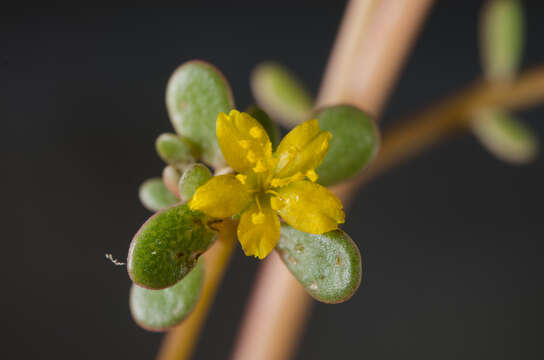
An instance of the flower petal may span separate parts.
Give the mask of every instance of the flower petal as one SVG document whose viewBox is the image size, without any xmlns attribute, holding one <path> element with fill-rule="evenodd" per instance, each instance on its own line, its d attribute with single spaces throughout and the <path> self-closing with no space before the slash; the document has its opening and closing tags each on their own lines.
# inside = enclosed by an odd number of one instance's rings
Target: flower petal
<svg viewBox="0 0 544 360">
<path fill-rule="evenodd" d="M 228 116 L 224 113 L 220 113 L 217 119 L 216 128 L 216 134 L 221 151 L 227 162 L 236 172 L 243 172 L 251 168 L 255 168 L 257 172 L 262 172 L 264 168 L 268 169 L 272 151 L 272 146 L 267 133 L 260 123 L 248 114 L 233 109 Z"/>
<path fill-rule="evenodd" d="M 283 178 L 292 176 L 299 173 L 306 177 L 307 174 L 314 175 L 310 171 L 316 168 L 323 160 L 329 148 L 329 142 L 332 136 L 330 132 L 320 130 L 317 118 L 305 122 L 297 126 L 286 135 L 281 142 L 275 154 L 279 161 L 276 171 L 276 178 Z"/>
<path fill-rule="evenodd" d="M 246 186 L 240 182 L 233 173 L 214 177 L 197 189 L 189 203 L 189 207 L 193 210 L 198 210 L 210 216 L 218 218 L 227 218 L 239 213 L 250 203 L 251 197 Z"/>
<path fill-rule="evenodd" d="M 326 188 L 318 184 L 308 181 L 298 181 L 276 190 L 280 197 L 271 198 L 271 204 L 273 209 L 277 210 L 281 217 L 290 225 L 297 229 L 308 233 L 319 234 L 334 230 L 338 228 L 338 224 L 344 223 L 345 217 L 342 204 L 338 198 L 330 191 Z"/>
<path fill-rule="evenodd" d="M 254 202 L 247 210 L 243 212 L 237 230 L 238 238 L 246 255 L 248 256 L 252 255 L 262 259 L 266 257 L 275 247 L 280 237 L 280 223 L 279 218 L 274 210 L 268 205 L 262 205 L 261 210 Z"/>
</svg>

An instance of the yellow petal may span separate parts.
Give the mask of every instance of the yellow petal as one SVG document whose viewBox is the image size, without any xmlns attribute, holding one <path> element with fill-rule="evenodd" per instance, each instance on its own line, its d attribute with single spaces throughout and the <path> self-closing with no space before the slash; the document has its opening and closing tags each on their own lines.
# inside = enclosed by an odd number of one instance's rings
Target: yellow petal
<svg viewBox="0 0 544 360">
<path fill-rule="evenodd" d="M 319 234 L 334 230 L 338 228 L 338 224 L 344 223 L 345 217 L 342 204 L 338 198 L 330 191 L 326 188 L 318 184 L 307 181 L 298 181 L 276 190 L 280 196 L 272 199 L 272 206 L 286 222 L 297 229 L 308 233 Z"/>
<path fill-rule="evenodd" d="M 237 230 L 238 238 L 246 255 L 248 256 L 252 255 L 262 259 L 266 257 L 275 247 L 278 241 L 280 234 L 280 221 L 275 211 L 270 208 L 269 204 L 262 204 L 260 209 L 255 202 L 243 212 Z"/>
<path fill-rule="evenodd" d="M 268 165 L 266 159 L 271 157 L 272 149 L 272 145 L 266 132 L 260 123 L 248 114 L 233 109 L 228 116 L 224 113 L 220 113 L 217 119 L 216 128 L 216 134 L 221 151 L 228 164 L 237 172 L 243 172 L 248 169 L 258 166 L 261 168 Z M 262 164 L 257 165 L 260 159 Z"/>
<path fill-rule="evenodd" d="M 250 203 L 251 197 L 246 186 L 232 174 L 227 174 L 213 177 L 196 191 L 189 203 L 189 207 L 193 210 L 199 210 L 210 216 L 218 218 L 227 218 L 239 213 Z"/>
<path fill-rule="evenodd" d="M 327 152 L 329 147 L 329 142 L 332 136 L 330 132 L 320 130 L 317 118 L 305 122 L 297 126 L 285 136 L 279 145 L 275 155 L 279 161 L 276 171 L 276 178 L 282 178 L 289 177 L 297 173 L 306 174 L 313 174 L 308 172 L 314 169 L 321 163 Z"/>
</svg>

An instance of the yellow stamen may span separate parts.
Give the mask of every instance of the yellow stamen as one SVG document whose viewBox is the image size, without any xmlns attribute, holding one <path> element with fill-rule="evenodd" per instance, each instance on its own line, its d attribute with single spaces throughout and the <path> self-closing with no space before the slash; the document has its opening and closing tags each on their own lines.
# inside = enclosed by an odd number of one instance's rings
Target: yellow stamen
<svg viewBox="0 0 544 360">
<path fill-rule="evenodd" d="M 261 173 L 266 171 L 267 169 L 267 168 L 264 164 L 263 160 L 258 160 L 256 166 L 252 169 L 257 173 Z"/>
<path fill-rule="evenodd" d="M 237 174 L 236 177 L 242 184 L 246 184 L 246 182 L 247 176 L 242 174 Z"/>
<path fill-rule="evenodd" d="M 266 193 L 267 194 L 271 194 L 278 197 L 282 197 L 275 191 L 271 190 L 267 190 Z"/>
<path fill-rule="evenodd" d="M 318 179 L 318 175 L 317 174 L 313 169 L 309 170 L 308 170 L 305 175 L 313 182 L 314 182 Z"/>
<path fill-rule="evenodd" d="M 300 172 L 298 172 L 293 175 L 289 177 L 283 178 L 276 178 L 272 179 L 270 183 L 272 187 L 282 187 L 287 185 L 295 181 L 303 180 L 305 176 L 305 175 Z"/>
<path fill-rule="evenodd" d="M 251 128 L 249 132 L 252 137 L 255 138 L 260 138 L 262 135 L 262 130 L 259 128 L 255 126 Z"/>
<path fill-rule="evenodd" d="M 262 212 L 262 208 L 260 203 L 259 198 L 258 196 L 255 197 L 256 203 L 256 204 L 260 212 Z"/>
</svg>

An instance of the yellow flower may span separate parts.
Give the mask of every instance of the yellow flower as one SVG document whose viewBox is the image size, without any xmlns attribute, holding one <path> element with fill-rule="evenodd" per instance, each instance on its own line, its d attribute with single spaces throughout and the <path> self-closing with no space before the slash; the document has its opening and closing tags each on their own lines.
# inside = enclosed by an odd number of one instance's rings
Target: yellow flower
<svg viewBox="0 0 544 360">
<path fill-rule="evenodd" d="M 274 153 L 268 135 L 259 122 L 247 114 L 232 109 L 229 115 L 220 112 L 216 125 L 216 133 L 220 148 L 228 164 L 237 174 L 220 175 L 213 178 L 198 189 L 189 203 L 190 208 L 201 211 L 212 217 L 225 218 L 241 214 L 237 230 L 238 238 L 246 255 L 253 255 L 261 259 L 267 256 L 277 244 L 280 234 L 280 222 L 278 215 L 287 223 L 295 228 L 308 233 L 319 234 L 337 229 L 339 224 L 344 222 L 345 217 L 340 200 L 326 188 L 316 183 L 318 177 L 314 170 L 322 161 L 328 150 L 331 133 L 320 129 L 317 119 L 306 121 L 295 128 L 285 136 Z"/>
</svg>

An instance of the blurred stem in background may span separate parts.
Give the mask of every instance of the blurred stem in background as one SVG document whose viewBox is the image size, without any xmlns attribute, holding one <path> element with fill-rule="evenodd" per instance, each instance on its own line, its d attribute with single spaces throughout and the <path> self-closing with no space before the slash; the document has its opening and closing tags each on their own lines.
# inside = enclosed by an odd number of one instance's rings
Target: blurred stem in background
<svg viewBox="0 0 544 360">
<path fill-rule="evenodd" d="M 432 0 L 351 0 L 347 6 L 341 25 L 324 77 L 317 103 L 318 107 L 329 105 L 348 104 L 356 106 L 378 117 L 409 50 L 431 5 Z M 290 358 L 299 340 L 312 302 L 306 292 L 283 265 L 276 254 L 262 264 L 257 279 L 233 354 L 232 360 L 259 360 L 286 359 Z M 354 196 L 355 188 L 338 187 L 335 191 L 346 207 Z"/>
<path fill-rule="evenodd" d="M 327 69 L 318 99 L 318 106 L 347 103 L 357 106 L 371 113 L 378 118 L 397 77 L 406 56 L 431 5 L 432 0 L 352 0 L 348 5 Z M 522 73 L 519 77 L 507 82 L 479 81 L 417 114 L 395 123 L 394 127 L 384 132 L 382 146 L 376 160 L 363 174 L 332 188 L 348 207 L 361 185 L 399 163 L 416 155 L 449 136 L 458 133 L 468 133 L 471 129 L 471 121 L 478 112 L 486 108 L 516 109 L 523 108 L 544 100 L 544 65 Z M 272 254 L 261 266 L 235 348 L 232 359 L 237 360 L 266 360 L 287 359 L 291 357 L 300 337 L 312 302 L 306 292 L 283 265 L 277 254 Z M 173 330 L 166 336 L 158 358 L 162 360 L 189 359 L 231 254 L 235 241 L 235 233 L 231 224 L 226 224 L 221 233 L 221 239 L 205 256 L 208 267 L 202 297 L 195 310 L 183 324 Z"/>
<path fill-rule="evenodd" d="M 184 322 L 166 334 L 157 357 L 159 360 L 182 359 L 189 359 L 196 344 L 203 325 L 216 294 L 217 290 L 229 263 L 236 240 L 236 227 L 234 222 L 226 220 L 221 223 L 219 239 L 215 243 L 203 256 L 206 263 L 203 289 L 200 300 L 193 311 Z"/>
</svg>

